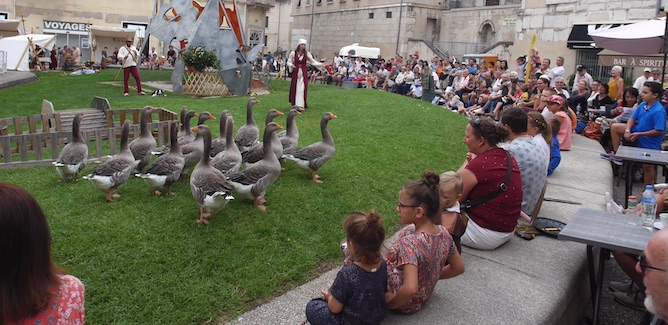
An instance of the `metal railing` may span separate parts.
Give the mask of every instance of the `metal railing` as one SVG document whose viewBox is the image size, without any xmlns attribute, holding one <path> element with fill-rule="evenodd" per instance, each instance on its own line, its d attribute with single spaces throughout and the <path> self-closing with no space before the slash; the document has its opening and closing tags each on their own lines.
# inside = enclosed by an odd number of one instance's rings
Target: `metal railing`
<svg viewBox="0 0 668 325">
<path fill-rule="evenodd" d="M 0 74 L 2 74 L 6 72 L 7 70 L 7 52 L 5 51 L 0 50 Z"/>
<path fill-rule="evenodd" d="M 451 56 L 455 56 L 459 61 L 463 55 L 468 54 L 480 53 L 489 45 L 479 43 L 461 42 L 434 42 L 433 45 L 441 51 Z"/>
</svg>

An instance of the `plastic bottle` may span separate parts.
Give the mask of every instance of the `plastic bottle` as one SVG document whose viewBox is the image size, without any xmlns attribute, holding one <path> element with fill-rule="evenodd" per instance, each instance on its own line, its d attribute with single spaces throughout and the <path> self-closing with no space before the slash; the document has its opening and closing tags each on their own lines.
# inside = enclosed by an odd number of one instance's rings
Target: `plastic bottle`
<svg viewBox="0 0 668 325">
<path fill-rule="evenodd" d="M 638 218 L 639 214 L 637 210 L 637 206 L 638 202 L 637 201 L 637 197 L 634 195 L 632 195 L 628 197 L 627 202 L 627 206 L 626 215 L 631 216 L 629 217 L 634 217 L 633 220 L 628 222 L 629 224 L 636 225 L 641 225 L 642 223 L 642 219 Z"/>
<path fill-rule="evenodd" d="M 642 215 L 642 226 L 648 229 L 652 229 L 655 220 L 656 200 L 656 196 L 652 185 L 646 185 L 646 189 L 643 193 L 642 204 L 643 202 Z"/>
</svg>

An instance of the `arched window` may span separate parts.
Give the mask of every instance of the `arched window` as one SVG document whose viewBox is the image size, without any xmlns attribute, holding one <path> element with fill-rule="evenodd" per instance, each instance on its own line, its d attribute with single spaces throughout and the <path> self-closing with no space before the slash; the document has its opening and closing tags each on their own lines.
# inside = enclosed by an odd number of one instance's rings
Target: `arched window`
<svg viewBox="0 0 668 325">
<path fill-rule="evenodd" d="M 481 26 L 480 30 L 479 31 L 480 43 L 483 44 L 487 45 L 491 44 L 494 40 L 495 33 L 494 28 L 491 22 L 492 21 L 485 21 Z"/>
</svg>

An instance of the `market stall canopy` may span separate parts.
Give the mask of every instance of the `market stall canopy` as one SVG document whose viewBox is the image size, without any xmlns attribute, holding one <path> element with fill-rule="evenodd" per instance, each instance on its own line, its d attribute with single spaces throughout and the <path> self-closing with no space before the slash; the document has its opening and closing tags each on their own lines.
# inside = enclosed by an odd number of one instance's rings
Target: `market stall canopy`
<svg viewBox="0 0 668 325">
<path fill-rule="evenodd" d="M 110 38 L 116 38 L 121 40 L 121 44 L 128 37 L 133 37 L 137 43 L 138 38 L 136 35 L 137 31 L 136 29 L 122 28 L 107 27 L 95 26 L 90 26 L 90 32 L 92 36 L 93 40 L 97 38 L 105 37 Z M 94 40 L 93 44 L 96 44 Z"/>
<path fill-rule="evenodd" d="M 114 48 L 118 48 L 123 46 L 127 37 L 134 37 L 134 45 L 138 47 L 140 43 L 139 31 L 135 29 L 95 26 L 90 26 L 91 43 L 93 46 L 93 50 L 91 53 L 91 61 L 97 62 L 101 62 L 102 58 L 102 51 L 104 47 L 108 47 L 108 51 L 107 55 L 111 55 Z"/>
<path fill-rule="evenodd" d="M 662 17 L 604 30 L 597 30 L 589 33 L 598 48 L 602 48 L 628 54 L 660 54 L 663 47 L 663 41 L 665 30 L 666 18 Z"/>
<path fill-rule="evenodd" d="M 20 20 L 0 20 L 0 36 L 4 37 L 21 35 L 25 33 L 24 31 Z"/>
<path fill-rule="evenodd" d="M 29 71 L 29 59 L 31 51 L 34 49 L 34 46 L 39 46 L 42 48 L 50 49 L 53 47 L 56 35 L 31 34 L 0 38 L 0 50 L 7 52 L 7 70 L 20 71 Z"/>
</svg>

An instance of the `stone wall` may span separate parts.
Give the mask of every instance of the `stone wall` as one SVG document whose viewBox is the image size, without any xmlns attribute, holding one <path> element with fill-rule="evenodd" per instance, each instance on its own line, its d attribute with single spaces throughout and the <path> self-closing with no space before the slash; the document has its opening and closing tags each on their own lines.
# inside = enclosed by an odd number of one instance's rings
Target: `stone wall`
<svg viewBox="0 0 668 325">
<path fill-rule="evenodd" d="M 576 50 L 567 49 L 567 41 L 573 25 L 580 23 L 625 22 L 646 20 L 655 16 L 656 8 L 656 0 L 635 0 L 631 1 L 609 0 L 526 0 L 516 22 L 515 43 L 512 51 L 514 57 L 527 54 L 530 48 L 531 36 L 536 34 L 536 41 L 535 46 L 543 56 L 548 57 L 554 62 L 557 56 L 563 56 L 566 62 L 564 65 L 567 71 L 575 71 Z M 662 0 L 664 6 L 667 0 Z"/>
</svg>

